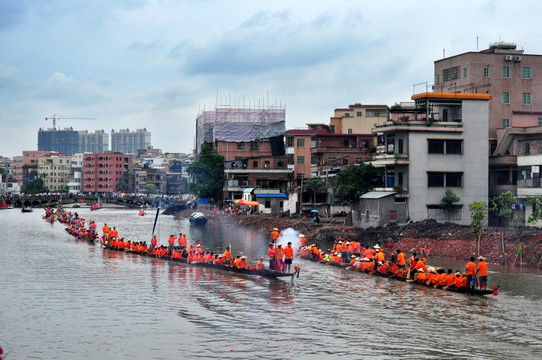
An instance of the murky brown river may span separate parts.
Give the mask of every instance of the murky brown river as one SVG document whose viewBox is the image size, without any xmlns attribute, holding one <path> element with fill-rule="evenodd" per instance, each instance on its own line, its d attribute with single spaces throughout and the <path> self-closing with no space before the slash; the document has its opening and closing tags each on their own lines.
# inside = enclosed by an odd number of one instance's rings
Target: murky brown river
<svg viewBox="0 0 542 360">
<path fill-rule="evenodd" d="M 23 214 L 17 209 L 0 211 L 0 344 L 8 355 L 4 359 L 191 359 L 228 358 L 251 359 L 367 359 L 542 359 L 542 272 L 535 270 L 506 269 L 490 265 L 490 285 L 500 284 L 500 295 L 481 297 L 451 293 L 351 272 L 302 260 L 294 261 L 303 268 L 300 278 L 293 282 L 260 278 L 104 250 L 100 246 L 76 240 L 64 231 L 64 226 L 57 222 L 51 225 L 42 220 L 43 210 Z M 205 229 L 190 227 L 188 221 L 161 216 L 156 230 L 163 244 L 170 233 L 187 232 L 189 241 L 201 240 L 207 249 L 222 251 L 230 243 L 234 253 L 246 254 L 252 263 L 265 252 L 268 235 L 230 225 L 209 223 Z M 103 209 L 92 213 L 87 209 L 76 209 L 87 219 L 96 219 L 100 229 L 104 221 L 117 227 L 121 235 L 134 240 L 150 240 L 154 216 L 139 217 L 136 210 Z M 431 263 L 462 270 L 464 263 L 432 259 Z"/>
</svg>

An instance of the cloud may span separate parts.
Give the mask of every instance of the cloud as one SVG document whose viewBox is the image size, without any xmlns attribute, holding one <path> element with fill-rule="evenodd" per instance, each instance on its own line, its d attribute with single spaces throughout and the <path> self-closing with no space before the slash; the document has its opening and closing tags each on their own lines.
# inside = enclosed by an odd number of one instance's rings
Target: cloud
<svg viewBox="0 0 542 360">
<path fill-rule="evenodd" d="M 61 106 L 88 106 L 110 101 L 114 95 L 106 92 L 100 88 L 94 83 L 87 81 L 83 81 L 77 80 L 62 73 L 56 72 L 41 87 L 32 92 L 31 98 L 55 102 Z"/>
<path fill-rule="evenodd" d="M 138 40 L 137 40 L 133 42 L 128 46 L 128 50 L 130 50 L 140 52 L 147 52 L 152 50 L 157 47 L 158 43 L 157 41 L 149 42 L 145 42 Z"/>
<path fill-rule="evenodd" d="M 279 69 L 282 70 L 291 68 L 308 67 L 337 60 L 349 56 L 363 47 L 364 39 L 358 35 L 330 20 L 328 16 L 322 15 L 311 21 L 302 21 L 294 18 L 286 11 L 279 12 L 258 12 L 242 23 L 237 27 L 212 38 L 202 45 L 191 49 L 185 45 L 181 47 L 186 51 L 185 60 L 182 70 L 190 74 L 222 74 L 231 75 L 260 73 Z M 342 20 L 336 19 L 337 23 Z"/>
<path fill-rule="evenodd" d="M 19 24 L 30 8 L 27 6 L 26 2 L 22 1 L 0 1 L 0 30 L 8 29 Z"/>
</svg>

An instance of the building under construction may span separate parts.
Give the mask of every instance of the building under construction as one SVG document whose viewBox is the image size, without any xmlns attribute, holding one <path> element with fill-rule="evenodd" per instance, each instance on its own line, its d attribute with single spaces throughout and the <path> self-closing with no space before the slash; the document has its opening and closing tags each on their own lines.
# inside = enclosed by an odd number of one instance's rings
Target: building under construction
<svg viewBox="0 0 542 360">
<path fill-rule="evenodd" d="M 259 108 L 240 106 L 224 106 L 216 107 L 215 110 L 205 111 L 199 114 L 196 120 L 196 150 L 198 155 L 201 151 L 202 144 L 208 144 L 214 146 L 217 141 L 221 141 L 239 143 L 256 142 L 280 137 L 281 141 L 285 131 L 285 107 L 281 105 L 271 105 L 271 106 Z"/>
</svg>

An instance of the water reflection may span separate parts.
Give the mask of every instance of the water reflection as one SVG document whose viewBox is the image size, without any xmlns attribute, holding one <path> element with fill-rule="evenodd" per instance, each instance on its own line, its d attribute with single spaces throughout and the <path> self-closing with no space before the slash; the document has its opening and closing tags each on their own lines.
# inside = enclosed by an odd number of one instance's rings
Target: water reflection
<svg viewBox="0 0 542 360">
<path fill-rule="evenodd" d="M 0 227 L 5 234 L 0 242 L 0 340 L 5 350 L 13 350 L 13 358 L 40 358 L 73 359 L 82 355 L 87 358 L 176 358 L 215 358 L 220 357 L 313 359 L 318 358 L 440 358 L 453 359 L 476 358 L 540 358 L 542 354 L 542 337 L 536 325 L 542 321 L 541 271 L 511 269 L 490 265 L 490 283 L 502 285 L 499 297 L 478 297 L 441 291 L 353 272 L 296 259 L 303 269 L 300 277 L 293 282 L 248 276 L 107 250 L 69 236 L 58 222 L 52 225 L 42 222 L 38 211 L 23 218 L 20 213 L 0 212 Z M 266 251 L 267 234 L 240 228 L 228 223 L 211 223 L 205 228 L 190 227 L 187 221 L 161 216 L 157 229 L 164 243 L 169 234 L 187 233 L 190 241 L 200 240 L 209 251 L 221 250 L 231 243 L 235 253 L 242 252 L 253 261 Z M 81 208 L 87 218 L 116 225 L 121 234 L 138 241 L 150 239 L 154 217 L 140 217 L 128 210 L 102 210 L 94 215 Z M 442 266 L 463 269 L 464 262 L 438 261 Z"/>
</svg>

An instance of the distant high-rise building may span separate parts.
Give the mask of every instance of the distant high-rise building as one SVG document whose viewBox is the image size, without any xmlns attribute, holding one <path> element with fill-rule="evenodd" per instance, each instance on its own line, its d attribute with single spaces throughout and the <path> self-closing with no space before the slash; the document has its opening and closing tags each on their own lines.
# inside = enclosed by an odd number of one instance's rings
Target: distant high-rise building
<svg viewBox="0 0 542 360">
<path fill-rule="evenodd" d="M 73 130 L 73 128 L 66 128 L 62 130 L 49 129 L 45 130 L 40 128 L 38 134 L 38 151 L 55 151 L 62 154 L 71 155 L 79 151 L 79 136 L 78 131 Z"/>
<path fill-rule="evenodd" d="M 151 133 L 145 129 L 138 129 L 132 132 L 128 129 L 122 129 L 117 132 L 113 130 L 111 132 L 111 152 L 118 152 L 128 154 L 137 154 L 137 150 L 142 149 L 146 149 L 151 143 Z"/>
<path fill-rule="evenodd" d="M 109 134 L 102 130 L 97 130 L 91 134 L 87 130 L 82 130 L 84 131 L 79 131 L 79 153 L 103 153 L 109 151 Z"/>
</svg>

